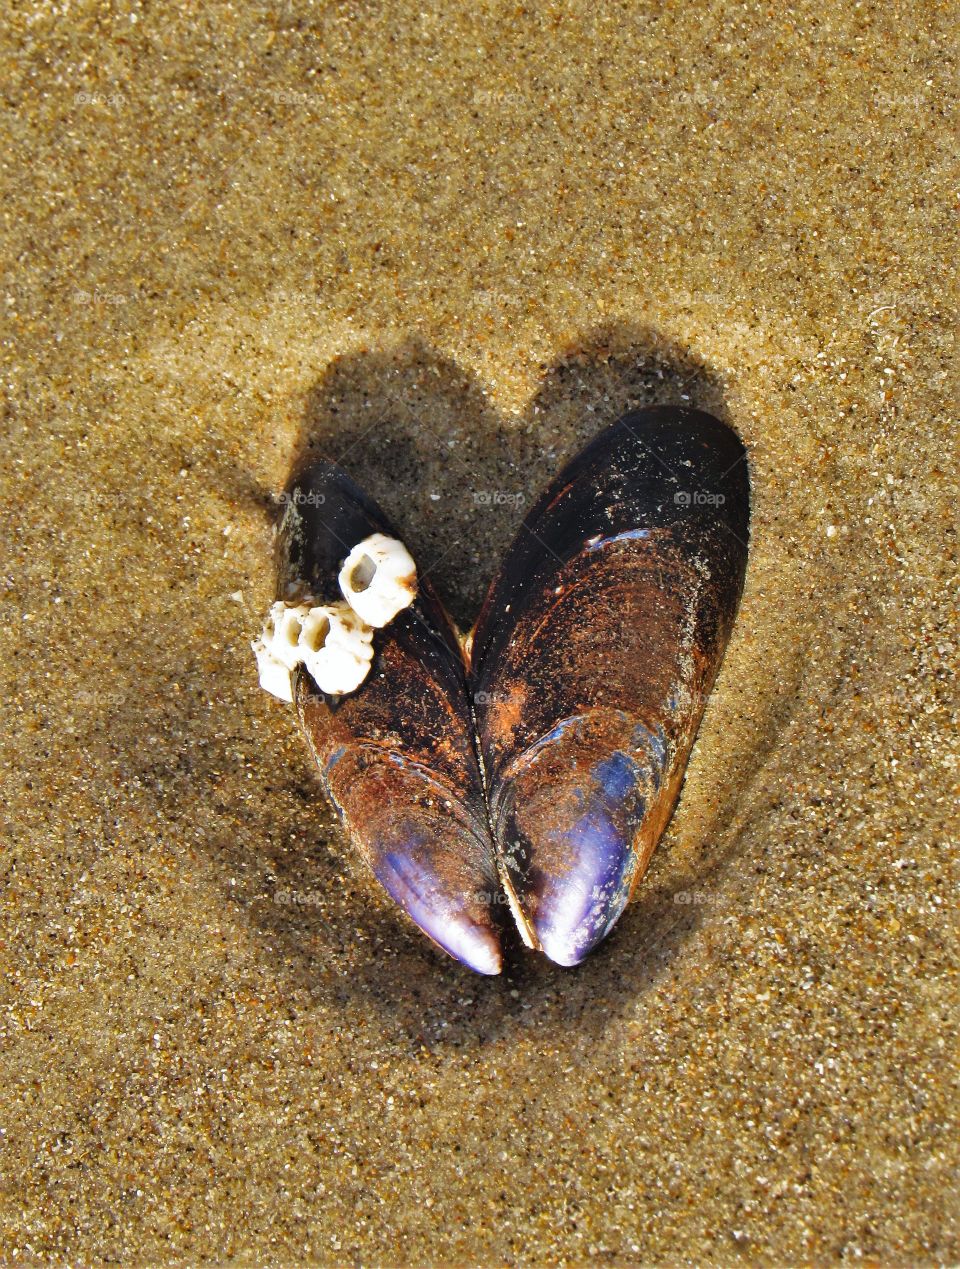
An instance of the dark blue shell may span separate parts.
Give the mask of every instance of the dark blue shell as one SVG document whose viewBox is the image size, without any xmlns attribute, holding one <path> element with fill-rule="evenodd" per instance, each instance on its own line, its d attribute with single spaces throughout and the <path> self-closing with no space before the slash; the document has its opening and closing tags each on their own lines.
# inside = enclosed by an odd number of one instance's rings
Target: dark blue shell
<svg viewBox="0 0 960 1269">
<path fill-rule="evenodd" d="M 504 882 L 527 939 L 561 964 L 576 964 L 609 932 L 628 900 L 673 809 L 692 743 L 731 629 L 744 580 L 749 516 L 749 483 L 745 451 L 735 433 L 714 418 L 692 410 L 655 409 L 628 415 L 598 437 L 563 470 L 527 516 L 491 588 L 474 632 L 471 681 L 493 833 Z"/>
<path fill-rule="evenodd" d="M 479 973 L 500 972 L 499 883 L 486 818 L 485 801 L 475 748 L 463 660 L 456 634 L 430 585 L 421 579 L 415 603 L 374 635 L 375 656 L 368 676 L 358 691 L 341 697 L 325 695 L 303 668 L 297 674 L 295 705 L 328 794 L 348 834 L 388 893 L 437 944 Z M 336 576 L 352 546 L 376 531 L 397 536 L 381 510 L 334 464 L 318 463 L 289 485 L 280 534 L 280 594 L 290 584 L 305 583 L 310 593 L 328 603 L 341 599 Z"/>
<path fill-rule="evenodd" d="M 422 581 L 416 603 L 375 636 L 375 657 L 369 677 L 352 695 L 328 698 L 301 669 L 295 691 L 297 710 L 327 790 L 349 834 L 385 888 L 433 940 L 480 973 L 497 973 L 501 967 L 500 900 L 505 895 L 525 940 L 560 964 L 575 965 L 610 931 L 628 901 L 672 812 L 690 750 L 732 627 L 745 576 L 749 522 L 749 481 L 745 449 L 731 429 L 703 412 L 665 408 L 631 413 L 603 432 L 561 472 L 526 518 L 491 587 L 474 631 L 469 664 L 435 593 Z M 337 573 L 350 548 L 374 531 L 396 535 L 380 511 L 336 466 L 318 462 L 291 483 L 280 534 L 280 595 L 294 582 L 325 601 L 338 600 Z"/>
</svg>

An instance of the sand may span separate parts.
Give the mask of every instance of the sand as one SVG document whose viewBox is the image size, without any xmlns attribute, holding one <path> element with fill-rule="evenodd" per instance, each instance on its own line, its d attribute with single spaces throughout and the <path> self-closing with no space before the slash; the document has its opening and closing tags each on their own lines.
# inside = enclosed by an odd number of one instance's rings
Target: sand
<svg viewBox="0 0 960 1269">
<path fill-rule="evenodd" d="M 4 42 L 4 437 L 0 486 L 4 633 L 0 1104 L 0 1256 L 13 1263 L 504 1264 L 955 1263 L 960 1257 L 957 1186 L 956 691 L 956 42 L 952 5 L 440 5 L 42 4 L 9 7 Z M 338 834 L 289 711 L 259 690 L 250 645 L 271 596 L 273 501 L 303 445 L 317 440 L 382 502 L 461 623 L 468 623 L 526 506 L 567 455 L 629 404 L 688 401 L 726 417 L 749 445 L 754 494 L 752 550 L 743 606 L 672 823 L 637 899 L 605 947 L 575 972 L 526 955 L 498 980 L 478 979 L 435 950 L 389 903 Z"/>
</svg>

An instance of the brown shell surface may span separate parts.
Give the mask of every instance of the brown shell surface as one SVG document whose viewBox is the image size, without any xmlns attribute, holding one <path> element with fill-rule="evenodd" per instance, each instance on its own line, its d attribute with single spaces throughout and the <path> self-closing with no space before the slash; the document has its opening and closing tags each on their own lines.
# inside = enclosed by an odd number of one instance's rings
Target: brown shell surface
<svg viewBox="0 0 960 1269">
<path fill-rule="evenodd" d="M 298 671 L 295 692 L 297 713 L 326 791 L 350 839 L 389 894 L 425 932 L 444 949 L 481 972 L 494 973 L 500 969 L 500 933 L 496 914 L 499 886 L 474 739 L 463 660 L 455 634 L 430 584 L 421 580 L 415 602 L 374 635 L 374 658 L 367 677 L 356 691 L 339 697 L 323 693 L 305 670 Z M 280 543 L 280 588 L 303 581 L 312 594 L 333 599 L 331 583 L 349 550 L 373 531 L 395 535 L 384 516 L 338 468 L 321 463 L 306 470 L 290 492 Z"/>
<path fill-rule="evenodd" d="M 527 939 L 563 963 L 575 963 L 610 930 L 635 888 L 676 803 L 690 751 L 731 630 L 746 566 L 748 484 L 742 449 L 732 432 L 710 416 L 651 410 L 623 421 L 601 436 L 560 475 L 528 517 L 478 620 L 472 681 L 492 827 L 505 886 Z M 676 470 L 690 480 L 725 481 L 724 488 L 684 499 Z"/>
<path fill-rule="evenodd" d="M 296 678 L 296 709 L 323 781 L 350 838 L 386 889 L 431 938 L 472 968 L 495 974 L 501 963 L 498 905 L 504 891 L 524 938 L 561 964 L 575 964 L 609 932 L 630 897 L 673 810 L 690 750 L 734 620 L 746 562 L 749 489 L 743 446 L 723 423 L 694 411 L 652 410 L 625 417 L 595 440 L 561 473 L 530 513 L 496 577 L 468 646 L 473 664 L 468 668 L 453 628 L 429 584 L 421 579 L 415 602 L 375 635 L 371 673 L 356 691 L 341 697 L 326 696 L 303 669 Z M 280 586 L 330 600 L 342 558 L 370 532 L 393 533 L 379 509 L 336 467 L 316 463 L 292 486 L 280 536 Z"/>
</svg>

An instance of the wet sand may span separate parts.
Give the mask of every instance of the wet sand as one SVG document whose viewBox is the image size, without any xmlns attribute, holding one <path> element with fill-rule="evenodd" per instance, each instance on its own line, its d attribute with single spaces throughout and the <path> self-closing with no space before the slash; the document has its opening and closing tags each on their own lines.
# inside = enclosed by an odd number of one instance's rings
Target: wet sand
<svg viewBox="0 0 960 1269">
<path fill-rule="evenodd" d="M 957 1262 L 956 629 L 956 49 L 950 5 L 617 6 L 605 2 L 556 6 L 337 5 L 269 10 L 218 4 L 16 9 L 4 37 L 4 436 L 0 477 L 4 630 L 0 1103 L 0 1257 L 12 1262 L 431 1264 L 831 1262 L 926 1264 Z M 754 493 L 751 556 L 741 612 L 672 823 L 636 900 L 605 947 L 574 972 L 525 954 L 497 981 L 477 978 L 439 953 L 393 908 L 337 833 L 289 711 L 258 690 L 250 645 L 272 594 L 273 499 L 305 444 L 319 443 L 381 501 L 460 622 L 468 624 L 524 509 L 563 460 L 629 404 L 689 402 L 727 418 L 748 444 Z"/>
</svg>

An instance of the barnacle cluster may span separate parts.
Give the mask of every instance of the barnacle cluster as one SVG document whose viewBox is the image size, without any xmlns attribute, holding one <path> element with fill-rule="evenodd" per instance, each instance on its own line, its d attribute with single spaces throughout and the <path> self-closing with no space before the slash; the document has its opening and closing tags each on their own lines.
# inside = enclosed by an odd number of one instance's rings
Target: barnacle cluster
<svg viewBox="0 0 960 1269">
<path fill-rule="evenodd" d="M 416 565 L 402 542 L 377 532 L 355 545 L 346 557 L 337 579 L 344 599 L 325 605 L 304 597 L 296 604 L 278 600 L 271 605 L 260 638 L 251 644 L 257 660 L 260 686 L 288 704 L 293 702 L 293 674 L 301 663 L 323 692 L 336 696 L 354 691 L 364 681 L 373 660 L 373 629 L 384 627 L 415 600 L 417 589 Z"/>
</svg>

